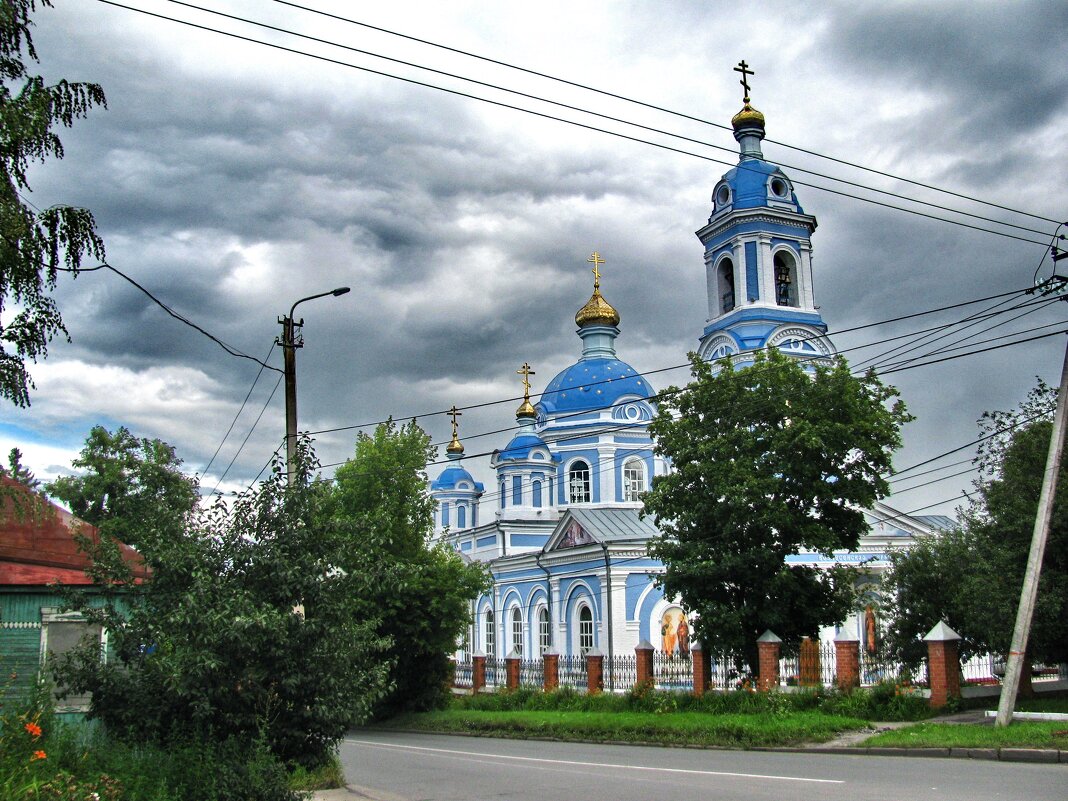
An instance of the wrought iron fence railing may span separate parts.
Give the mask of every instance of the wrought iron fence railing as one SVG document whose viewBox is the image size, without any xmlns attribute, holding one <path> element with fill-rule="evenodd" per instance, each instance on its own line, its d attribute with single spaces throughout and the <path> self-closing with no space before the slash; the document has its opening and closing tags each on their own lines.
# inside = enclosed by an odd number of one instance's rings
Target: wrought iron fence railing
<svg viewBox="0 0 1068 801">
<path fill-rule="evenodd" d="M 561 688 L 568 687 L 579 690 L 586 690 L 588 682 L 585 656 L 580 655 L 560 655 L 558 662 L 558 683 Z"/>
<path fill-rule="evenodd" d="M 657 689 L 680 691 L 693 691 L 693 661 L 689 654 L 667 654 L 660 652 L 655 652 L 653 656 L 653 668 L 654 684 Z"/>
<path fill-rule="evenodd" d="M 541 658 L 534 660 L 523 660 L 520 662 L 519 677 L 519 685 L 525 687 L 542 687 L 544 683 L 544 664 Z"/>
<path fill-rule="evenodd" d="M 468 658 L 455 661 L 453 671 L 453 686 L 460 688 L 471 688 L 473 685 L 473 662 Z"/>
<path fill-rule="evenodd" d="M 603 685 L 606 690 L 629 690 L 637 683 L 637 658 L 633 655 L 616 655 L 610 661 L 606 656 L 603 665 Z"/>
</svg>

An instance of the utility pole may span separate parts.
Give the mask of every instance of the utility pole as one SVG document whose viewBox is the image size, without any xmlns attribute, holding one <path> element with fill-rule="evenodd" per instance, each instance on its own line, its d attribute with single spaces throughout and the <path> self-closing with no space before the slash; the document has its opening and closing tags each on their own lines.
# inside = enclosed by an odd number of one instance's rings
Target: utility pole
<svg viewBox="0 0 1068 801">
<path fill-rule="evenodd" d="M 296 306 L 306 301 L 330 295 L 337 296 L 350 292 L 350 287 L 340 287 L 331 291 L 317 294 L 300 299 L 294 303 L 288 315 L 277 319 L 283 327 L 281 339 L 276 343 L 283 348 L 284 362 L 286 423 L 286 451 L 287 479 L 290 486 L 295 482 L 296 470 L 297 411 L 296 374 L 296 349 L 304 346 L 303 339 L 296 331 L 303 327 L 304 320 L 294 321 L 294 314 Z"/>
<path fill-rule="evenodd" d="M 1056 492 L 1063 446 L 1066 412 L 1068 408 L 1068 344 L 1066 346 L 1053 428 L 1029 555 L 1000 698 L 996 720 L 996 726 L 1008 726 L 1011 722 L 1020 682 L 1037 595 L 1041 569 Z"/>
</svg>

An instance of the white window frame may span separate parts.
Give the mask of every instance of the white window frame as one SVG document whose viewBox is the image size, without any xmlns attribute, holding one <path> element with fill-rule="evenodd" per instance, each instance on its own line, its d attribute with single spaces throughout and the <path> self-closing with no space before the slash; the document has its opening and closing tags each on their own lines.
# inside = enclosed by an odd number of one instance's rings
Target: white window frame
<svg viewBox="0 0 1068 801">
<path fill-rule="evenodd" d="M 594 626 L 594 619 L 592 609 L 586 604 L 582 604 L 579 609 L 577 617 L 578 625 L 578 649 L 580 655 L 585 656 L 587 652 L 594 648 L 596 644 Z M 584 621 L 583 614 L 588 613 L 589 619 Z"/>
<path fill-rule="evenodd" d="M 539 656 L 544 656 L 551 646 L 551 634 L 550 621 L 547 607 L 543 605 L 539 607 L 536 615 L 538 626 L 538 644 Z"/>
<path fill-rule="evenodd" d="M 73 611 L 62 611 L 58 608 L 52 607 L 41 607 L 40 665 L 45 668 L 50 651 L 49 642 L 49 627 L 53 625 L 78 624 L 90 624 L 81 612 Z M 72 703 L 69 698 L 60 701 L 57 697 L 55 711 L 63 713 L 70 712 L 88 712 L 90 703 L 90 697 L 86 695 L 81 703 Z M 107 629 L 101 626 L 99 634 L 99 647 L 100 661 L 105 663 L 107 657 L 108 635 Z"/>
<path fill-rule="evenodd" d="M 637 502 L 641 500 L 641 495 L 647 490 L 645 463 L 639 458 L 633 457 L 624 461 L 622 480 L 623 502 Z"/>
<path fill-rule="evenodd" d="M 523 628 L 522 611 L 518 605 L 512 608 L 511 615 L 511 628 L 512 648 L 522 656 L 523 652 Z"/>
<path fill-rule="evenodd" d="M 592 471 L 589 463 L 583 459 L 577 459 L 568 465 L 567 474 L 568 500 L 569 504 L 580 504 L 592 502 L 592 485 L 591 481 Z M 576 484 L 580 485 L 580 491 L 576 494 Z M 577 466 L 584 465 L 585 470 L 580 470 Z"/>
<path fill-rule="evenodd" d="M 495 658 L 496 654 L 495 617 L 492 608 L 487 608 L 484 618 L 483 642 L 485 654 L 489 658 Z"/>
</svg>

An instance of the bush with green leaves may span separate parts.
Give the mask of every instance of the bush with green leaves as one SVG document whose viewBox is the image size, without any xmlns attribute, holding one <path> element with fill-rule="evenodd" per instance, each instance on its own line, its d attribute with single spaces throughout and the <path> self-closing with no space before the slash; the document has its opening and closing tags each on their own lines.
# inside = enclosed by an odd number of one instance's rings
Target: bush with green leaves
<svg viewBox="0 0 1068 801">
<path fill-rule="evenodd" d="M 128 741 L 167 744 L 236 742 L 248 749 L 261 742 L 281 762 L 312 767 L 326 760 L 347 728 L 366 719 L 389 688 L 389 641 L 378 633 L 379 623 L 361 601 L 369 555 L 349 551 L 349 539 L 328 510 L 331 494 L 322 482 L 309 480 L 316 463 L 306 440 L 299 443 L 297 481 L 288 485 L 283 464 L 276 460 L 270 477 L 255 491 L 238 498 L 230 508 L 218 503 L 205 513 L 153 516 L 161 524 L 141 532 L 141 553 L 153 574 L 142 584 L 134 584 L 114 542 L 103 536 L 99 544 L 85 543 L 94 558 L 93 574 L 108 601 L 103 609 L 90 608 L 85 597 L 69 593 L 68 603 L 107 627 L 116 658 L 102 664 L 95 648 L 78 650 L 56 667 L 59 678 L 71 691 L 92 693 L 91 715 Z"/>
</svg>

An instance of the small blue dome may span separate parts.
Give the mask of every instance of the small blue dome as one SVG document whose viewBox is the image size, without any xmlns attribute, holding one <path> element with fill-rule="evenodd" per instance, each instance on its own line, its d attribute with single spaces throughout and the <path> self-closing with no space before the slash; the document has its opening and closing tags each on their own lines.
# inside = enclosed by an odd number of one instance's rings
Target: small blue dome
<svg viewBox="0 0 1068 801">
<path fill-rule="evenodd" d="M 432 481 L 431 486 L 431 490 L 454 490 L 458 484 L 464 481 L 468 482 L 478 493 L 484 491 L 484 484 L 475 481 L 470 473 L 464 468 L 458 465 L 449 465 L 442 472 L 436 480 Z"/>
<path fill-rule="evenodd" d="M 515 436 L 507 446 L 497 454 L 498 461 L 515 461 L 528 459 L 532 449 L 540 447 L 548 450 L 548 447 L 542 438 L 536 434 L 527 432 L 521 432 Z"/>
<path fill-rule="evenodd" d="M 594 358 L 581 360 L 557 375 L 547 386 L 538 405 L 539 409 L 547 416 L 562 413 L 605 409 L 610 407 L 623 397 L 630 396 L 649 398 L 654 394 L 650 385 L 628 364 L 615 358 Z"/>
<path fill-rule="evenodd" d="M 729 185 L 731 192 L 730 206 L 734 209 L 746 209 L 766 206 L 772 201 L 794 205 L 799 213 L 804 213 L 786 176 L 778 166 L 759 159 L 746 159 L 742 164 L 728 171 L 721 180 Z M 779 195 L 772 194 L 769 186 L 772 182 L 772 176 L 777 176 L 783 180 L 785 191 Z"/>
</svg>

